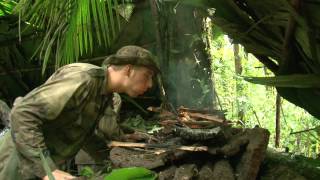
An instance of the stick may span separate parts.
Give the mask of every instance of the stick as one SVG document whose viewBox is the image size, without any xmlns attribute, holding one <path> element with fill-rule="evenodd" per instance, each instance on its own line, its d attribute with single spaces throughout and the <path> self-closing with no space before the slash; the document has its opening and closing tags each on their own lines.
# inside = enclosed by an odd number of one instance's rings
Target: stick
<svg viewBox="0 0 320 180">
<path fill-rule="evenodd" d="M 161 148 L 162 145 L 163 147 L 164 148 L 168 148 L 171 146 L 167 145 L 152 144 L 140 143 L 123 142 L 115 141 L 111 141 L 108 145 L 108 147 L 132 147 L 149 148 Z M 186 151 L 208 151 L 208 147 L 206 146 L 179 146 L 177 147 L 173 147 L 176 149 Z"/>
<path fill-rule="evenodd" d="M 195 126 L 193 125 L 200 126 L 208 126 L 215 125 L 219 125 L 221 124 L 213 121 L 195 121 L 191 120 L 189 121 L 184 121 L 182 122 L 188 126 Z M 162 120 L 164 121 L 161 121 L 158 123 L 164 126 L 173 125 L 180 123 L 179 122 L 178 120 Z"/>
<path fill-rule="evenodd" d="M 206 119 L 207 120 L 216 122 L 220 123 L 224 123 L 226 121 L 224 120 L 218 117 L 220 116 L 216 115 L 209 115 L 198 113 L 188 112 L 187 114 L 191 117 Z"/>
</svg>

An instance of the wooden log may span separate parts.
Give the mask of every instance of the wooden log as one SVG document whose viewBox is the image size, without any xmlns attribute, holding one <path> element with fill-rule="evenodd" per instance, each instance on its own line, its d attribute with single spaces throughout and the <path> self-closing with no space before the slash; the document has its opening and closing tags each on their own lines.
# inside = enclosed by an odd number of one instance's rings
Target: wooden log
<svg viewBox="0 0 320 180">
<path fill-rule="evenodd" d="M 220 134 L 218 133 L 222 133 L 222 129 L 221 127 L 217 127 L 209 129 L 193 129 L 187 128 L 175 127 L 175 134 L 180 137 L 184 139 L 193 140 L 206 140 L 215 138 Z"/>
<path fill-rule="evenodd" d="M 224 115 L 225 111 L 217 110 L 201 109 L 192 109 L 184 107 L 179 107 L 178 110 L 180 112 L 194 112 L 201 113 L 210 114 L 214 114 L 218 115 L 222 117 L 224 117 Z"/>
<path fill-rule="evenodd" d="M 164 166 L 167 160 L 168 159 L 166 154 L 161 154 L 159 155 L 154 153 L 150 151 L 146 152 L 144 151 L 139 151 L 131 149 L 118 147 L 114 147 L 110 152 L 110 159 L 115 167 L 119 168 L 130 167 L 144 167 L 148 169 L 152 169 Z"/>
<path fill-rule="evenodd" d="M 246 135 L 249 140 L 249 142 L 246 147 L 245 151 L 241 157 L 241 158 L 238 163 L 235 170 L 237 175 L 237 179 L 240 180 L 255 180 L 257 176 L 260 166 L 264 158 L 268 143 L 270 133 L 266 129 L 258 128 L 254 128 L 252 129 L 247 129 L 244 133 L 245 137 Z"/>
<path fill-rule="evenodd" d="M 139 143 L 123 142 L 115 141 L 111 141 L 108 145 L 108 147 L 131 147 L 148 148 L 163 148 L 161 149 L 169 148 L 173 147 L 174 149 L 186 151 L 208 151 L 208 147 L 206 146 L 178 146 L 176 147 L 167 145 L 153 144 Z"/>
<path fill-rule="evenodd" d="M 201 180 L 212 180 L 214 176 L 213 171 L 213 165 L 211 163 L 207 163 L 203 165 L 200 170 L 198 175 L 198 179 Z"/>
<path fill-rule="evenodd" d="M 197 125 L 200 127 L 198 128 L 203 128 L 209 126 L 214 126 L 219 125 L 218 123 L 211 121 L 195 121 L 191 120 L 189 121 L 184 121 L 183 123 L 190 127 L 191 126 Z M 162 125 L 165 126 L 169 126 L 181 123 L 177 120 L 173 120 L 167 119 L 169 120 L 165 120 L 158 122 Z"/>
<path fill-rule="evenodd" d="M 198 174 L 198 170 L 196 165 L 194 164 L 184 164 L 182 165 L 178 168 L 176 169 L 174 178 L 172 179 L 175 180 L 191 180 L 195 178 Z"/>
<path fill-rule="evenodd" d="M 183 116 L 189 118 L 187 117 L 192 118 L 198 118 L 210 121 L 213 121 L 219 123 L 226 123 L 226 120 L 225 119 L 221 119 L 218 115 L 212 115 L 206 114 L 196 113 L 188 112 L 184 112 L 180 114 L 183 115 Z"/>
<path fill-rule="evenodd" d="M 212 179 L 215 180 L 234 180 L 235 178 L 233 173 L 233 169 L 229 163 L 229 162 L 225 160 L 221 160 L 221 161 L 216 162 L 213 169 L 213 174 Z"/>
<path fill-rule="evenodd" d="M 161 180 L 172 180 L 174 178 L 175 174 L 175 172 L 177 168 L 176 166 L 170 166 L 170 167 L 160 172 L 159 171 L 159 175 L 158 179 Z"/>
</svg>

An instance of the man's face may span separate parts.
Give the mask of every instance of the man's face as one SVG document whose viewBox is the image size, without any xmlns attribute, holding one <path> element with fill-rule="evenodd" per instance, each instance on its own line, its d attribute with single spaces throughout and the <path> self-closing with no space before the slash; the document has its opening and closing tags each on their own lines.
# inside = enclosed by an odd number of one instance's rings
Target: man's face
<svg viewBox="0 0 320 180">
<path fill-rule="evenodd" d="M 132 66 L 128 77 L 127 91 L 126 91 L 128 95 L 132 97 L 136 97 L 145 93 L 148 89 L 152 87 L 152 84 L 154 72 L 148 68 L 140 66 Z"/>
</svg>

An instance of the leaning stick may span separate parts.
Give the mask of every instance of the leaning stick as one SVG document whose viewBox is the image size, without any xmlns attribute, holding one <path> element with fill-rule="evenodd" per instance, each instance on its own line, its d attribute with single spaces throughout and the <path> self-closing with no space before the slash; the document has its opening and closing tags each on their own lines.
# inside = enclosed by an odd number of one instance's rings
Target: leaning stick
<svg viewBox="0 0 320 180">
<path fill-rule="evenodd" d="M 122 142 L 116 141 L 111 141 L 108 145 L 108 147 L 131 147 L 148 148 L 170 148 L 170 146 L 168 145 L 151 144 L 141 143 Z M 208 151 L 208 147 L 206 146 L 176 146 L 178 147 L 173 146 L 173 148 L 180 150 L 187 151 Z"/>
</svg>

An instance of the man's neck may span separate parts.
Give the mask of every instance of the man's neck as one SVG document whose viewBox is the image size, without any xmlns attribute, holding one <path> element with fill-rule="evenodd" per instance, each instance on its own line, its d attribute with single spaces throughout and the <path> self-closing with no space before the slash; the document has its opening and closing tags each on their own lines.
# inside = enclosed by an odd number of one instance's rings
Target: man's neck
<svg viewBox="0 0 320 180">
<path fill-rule="evenodd" d="M 122 82 L 123 82 L 122 78 L 121 71 L 116 71 L 110 67 L 109 66 L 106 72 L 107 73 L 106 76 L 108 78 L 107 81 L 107 92 L 110 93 L 116 92 L 120 93 L 123 92 Z"/>
</svg>

